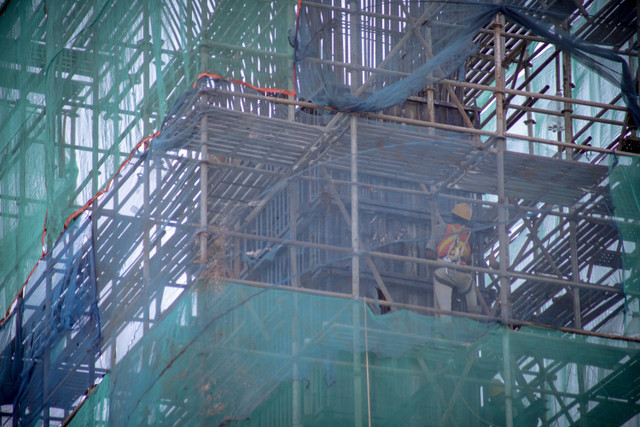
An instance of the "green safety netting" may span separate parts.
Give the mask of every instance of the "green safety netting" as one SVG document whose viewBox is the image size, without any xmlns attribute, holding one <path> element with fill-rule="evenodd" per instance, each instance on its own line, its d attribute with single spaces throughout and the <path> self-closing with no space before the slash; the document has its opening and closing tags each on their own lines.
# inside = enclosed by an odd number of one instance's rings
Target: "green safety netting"
<svg viewBox="0 0 640 427">
<path fill-rule="evenodd" d="M 79 3 L 71 0 L 47 4 L 43 1 L 13 0 L 5 4 L 0 15 L 0 60 L 4 65 L 0 74 L 0 184 L 1 199 L 0 204 L 0 312 L 5 313 L 37 261 L 59 236 L 69 215 L 103 189 L 136 144 L 159 129 L 171 101 L 192 85 L 200 73 L 207 72 L 230 79 L 242 80 L 257 87 L 286 90 L 292 88 L 293 50 L 288 41 L 288 32 L 295 24 L 295 0 L 270 2 L 256 0 L 195 2 L 186 0 L 171 2 L 134 2 L 115 0 L 98 0 Z"/>
<path fill-rule="evenodd" d="M 433 317 L 432 273 L 423 260 L 434 209 L 448 219 L 456 197 L 465 197 L 465 192 L 432 194 L 420 188 L 420 183 L 435 184 L 450 174 L 455 158 L 472 156 L 478 166 L 494 160 L 494 152 L 482 148 L 473 135 L 381 123 L 363 118 L 351 123 L 362 138 L 358 153 L 361 262 L 358 300 L 312 296 L 275 288 L 285 285 L 322 293 L 352 294 L 350 224 L 348 220 L 350 155 L 345 131 L 311 164 L 293 173 L 292 163 L 308 151 L 300 141 L 312 143 L 324 129 L 280 118 L 288 113 L 265 101 L 257 106 L 269 112 L 246 121 L 246 114 L 221 107 L 233 99 L 230 82 L 202 78 L 197 90 L 187 92 L 175 106 L 148 154 L 137 155 L 120 172 L 117 184 L 71 226 L 40 264 L 25 288 L 25 302 L 3 326 L 8 335 L 3 350 L 3 366 L 22 358 L 13 342 L 28 342 L 26 362 L 3 372 L 3 385 L 22 382 L 24 393 L 4 386 L 3 401 L 26 409 L 22 419 L 30 425 L 47 419 L 41 410 L 51 405 L 69 412 L 96 378 L 110 371 L 98 388 L 98 403 L 91 398 L 82 411 L 114 425 L 130 419 L 145 424 L 198 420 L 213 424 L 234 420 L 271 418 L 284 413 L 306 418 L 302 423 L 321 424 L 357 414 L 351 407 L 365 395 L 346 385 L 355 375 L 352 358 L 370 359 L 370 391 L 375 421 L 454 418 L 459 423 L 485 423 L 503 415 L 506 403 L 500 404 L 500 390 L 513 386 L 513 418 L 539 420 L 542 413 L 562 425 L 615 413 L 626 419 L 634 415 L 635 387 L 619 387 L 636 369 L 632 351 L 613 340 L 576 338 L 541 329 L 528 335 L 493 324 L 499 306 L 495 273 L 476 276 L 486 310 L 480 320 Z M 523 179 L 511 179 L 506 187 L 507 194 L 533 194 L 540 199 L 565 203 L 583 197 L 572 175 L 592 174 L 593 185 L 606 178 L 608 167 L 509 152 L 509 167 L 524 167 L 526 161 L 557 175 L 563 186 L 534 185 Z M 521 277 L 511 295 L 513 319 L 573 327 L 571 296 L 543 277 Z M 600 314 L 619 311 L 624 301 L 618 291 L 616 269 L 598 267 L 611 276 L 600 281 L 601 288 L 582 292 L 585 327 L 600 329 Z M 484 250 L 491 250 L 496 228 L 495 206 L 473 203 L 474 267 L 483 268 Z M 578 238 L 589 257 L 602 246 L 619 242 L 615 226 L 585 217 L 578 226 L 588 232 Z M 551 265 L 529 254 L 513 265 L 516 272 L 551 271 Z M 457 182 L 464 188 L 495 192 L 493 178 L 474 174 Z M 509 215 L 528 221 L 545 210 L 509 207 Z M 390 398 L 386 391 L 407 398 L 405 413 L 384 404 Z M 382 300 L 388 297 L 417 311 L 389 312 Z M 435 394 L 461 407 L 440 403 L 424 408 L 424 398 Z M 498 351 L 518 353 L 509 369 Z M 456 148 L 444 161 L 435 155 L 445 148 Z M 38 316 L 53 308 L 70 316 Z M 543 343 L 554 346 L 549 353 L 535 353 Z M 555 254 L 567 250 L 562 244 L 548 247 Z M 266 289 L 242 285 L 238 282 L 260 282 Z M 202 137 L 212 129 L 226 129 L 213 133 L 203 146 Z M 292 364 L 291 351 L 299 352 L 300 365 Z M 571 269 L 569 257 L 555 268 Z M 425 379 L 416 378 L 416 370 L 431 372 Z M 465 369 L 464 389 L 455 387 Z M 263 141 L 255 137 L 258 128 L 268 135 Z M 512 333 L 514 339 L 487 338 Z M 465 312 L 464 300 L 452 308 Z M 619 334 L 624 326 L 619 324 L 610 331 Z M 201 258 L 204 235 L 207 258 Z M 590 356 L 575 361 L 579 351 Z M 206 199 L 206 218 L 200 217 Z M 524 144 L 513 137 L 509 144 Z M 204 163 L 199 153 L 208 150 Z M 83 333 L 62 334 L 84 328 Z M 16 320 L 21 312 L 28 321 Z M 200 193 L 204 181 L 207 195 Z"/>
<path fill-rule="evenodd" d="M 403 60 L 376 76 L 361 93 L 370 111 L 396 104 L 426 84 L 457 72 L 473 48 L 470 30 L 455 36 L 445 68 L 419 66 L 431 55 L 421 38 L 429 28 L 414 21 L 440 2 L 410 2 L 408 17 L 388 26 L 379 14 L 404 14 L 400 2 L 362 2 L 365 18 L 357 19 L 341 4 L 331 13 L 328 2 L 306 2 L 296 28 L 296 1 L 188 1 L 157 3 L 111 1 L 46 3 L 10 1 L 0 16 L 0 27 L 9 47 L 0 52 L 1 62 L 15 64 L 0 73 L 0 205 L 0 311 L 5 312 L 45 249 L 49 249 L 25 290 L 33 325 L 39 310 L 67 304 L 92 322 L 48 315 L 40 328 L 24 325 L 30 362 L 41 370 L 44 359 L 58 362 L 61 368 L 42 382 L 29 366 L 17 366 L 15 314 L 1 326 L 3 403 L 23 403 L 26 423 L 38 423 L 49 416 L 38 411 L 52 403 L 38 387 L 50 387 L 63 372 L 86 373 L 98 357 L 97 371 L 83 378 L 57 407 L 68 412 L 95 377 L 110 370 L 73 420 L 77 425 L 211 423 L 325 425 L 331 423 L 417 424 L 502 425 L 509 402 L 516 425 L 547 423 L 569 425 L 583 420 L 620 424 L 635 415 L 638 393 L 627 379 L 638 375 L 637 348 L 611 339 L 578 337 L 536 328 L 510 329 L 473 320 L 429 317 L 406 310 L 385 314 L 375 300 L 381 296 L 372 265 L 361 267 L 367 276 L 358 301 L 244 286 L 231 280 L 193 279 L 199 276 L 231 276 L 227 264 L 243 265 L 245 278 L 279 286 L 314 281 L 316 289 L 349 293 L 349 228 L 335 199 L 348 199 L 348 134 L 344 119 L 332 131 L 331 143 L 307 157 L 300 152 L 312 146 L 289 144 L 272 164 L 256 160 L 255 153 L 267 153 L 278 144 L 311 135 L 332 118 L 282 106 L 243 100 L 224 91 L 254 94 L 246 85 L 275 96 L 289 95 L 296 83 L 303 98 L 354 111 L 350 82 L 372 77 L 366 68 L 355 78 L 334 54 L 348 29 L 359 27 L 371 66 L 395 55 Z M 420 183 L 437 184 L 468 152 L 472 165 L 493 161 L 472 135 L 445 132 L 421 133 L 407 126 L 381 126 L 360 118 L 357 125 L 371 136 L 357 156 L 363 171 L 361 196 L 366 203 L 386 205 L 383 215 L 363 214 L 364 253 L 423 257 L 432 202 L 447 212 L 455 202 L 429 195 L 393 174 L 375 176 L 380 164 L 421 179 L 426 157 L 436 171 Z M 590 168 L 600 192 L 608 165 L 612 204 L 599 199 L 602 216 L 614 214 L 620 235 L 607 222 L 602 242 L 608 250 L 623 242 L 625 295 L 614 293 L 622 279 L 598 266 L 593 274 L 607 294 L 582 292 L 584 301 L 620 311 L 622 297 L 633 296 L 637 286 L 638 164 L 629 158 L 608 156 Z M 215 152 L 210 152 L 210 182 L 228 182 L 225 192 L 215 193 L 218 234 L 211 232 L 212 259 L 193 261 L 200 234 L 197 206 L 199 123 L 212 112 Z M 515 318 L 571 327 L 573 312 L 533 310 L 533 297 L 554 301 L 558 286 L 521 279 L 513 293 Z M 600 62 L 581 53 L 580 59 L 613 84 L 631 108 L 634 104 L 626 69 L 605 49 L 586 52 L 606 59 Z M 287 221 L 294 191 L 313 242 L 327 247 L 301 250 L 297 272 L 287 256 L 294 237 Z M 71 213 L 98 195 L 109 181 L 113 187 L 93 219 L 75 220 L 85 228 L 95 225 L 97 233 L 75 238 L 72 230 L 55 243 Z M 455 17 L 491 18 L 496 11 L 494 3 L 452 2 Z M 391 259 L 376 265 L 392 275 L 428 274 L 426 267 Z M 547 275 L 556 274 L 531 250 L 515 267 Z M 546 188 L 536 193 L 551 204 L 580 199 L 578 185 L 562 194 Z M 497 225 L 492 209 L 475 208 L 474 213 L 487 215 L 472 231 L 486 238 Z M 583 154 L 554 179 L 567 181 L 591 159 Z M 137 166 L 119 167 L 140 142 L 150 142 L 150 154 L 132 158 Z M 485 274 L 486 300 L 496 310 L 496 275 Z M 412 297 L 425 306 L 433 305 L 421 275 Z M 58 357 L 76 344 L 85 351 L 72 367 Z M 545 209 L 533 204 L 509 213 L 526 221 Z M 589 218 L 578 225 L 586 238 L 601 225 Z M 513 178 L 510 197 L 517 197 L 528 180 Z M 112 344 L 105 354 L 96 354 L 96 336 Z M 522 152 L 528 143 L 510 138 L 509 148 Z M 288 135 L 286 117 L 300 121 L 297 131 Z M 88 330 L 69 339 L 60 331 L 75 331 L 89 324 Z M 590 313 L 584 318 L 596 326 L 608 321 Z M 413 31 L 414 37 L 392 53 L 395 44 Z M 478 178 L 477 192 L 496 190 Z M 411 214 L 411 227 L 397 212 L 401 207 Z M 143 236 L 153 240 L 154 249 L 145 254 Z M 552 40 L 558 27 L 539 27 Z M 514 165 L 526 166 L 527 158 L 513 155 Z M 435 155 L 455 146 L 462 154 Z M 239 177 L 227 175 L 229 165 L 237 166 Z M 144 191 L 152 192 L 150 206 L 142 202 Z M 372 48 L 377 40 L 385 40 L 385 51 Z M 232 232 L 260 235 L 257 242 Z M 73 306 L 74 296 L 93 295 Z M 434 26 L 453 24 L 439 16 Z M 514 20 L 519 9 L 503 9 Z M 293 80 L 294 50 L 299 76 Z M 254 216 L 238 229 L 237 219 Z M 223 111 L 235 109 L 244 120 Z M 560 269 L 571 270 L 566 256 Z M 569 41 L 568 50 L 584 47 Z M 16 391 L 16 377 L 26 386 Z M 513 241 L 514 254 L 524 247 Z M 522 15 L 538 17 L 536 9 Z M 567 292 L 556 299 L 571 300 Z M 473 176 L 461 182 L 472 186 Z"/>
<path fill-rule="evenodd" d="M 8 102 L 4 108 L 3 147 L 2 192 L 8 196 L 3 199 L 2 246 L 3 263 L 2 312 L 7 308 L 41 253 L 41 230 L 46 228 L 48 237 L 47 248 L 56 239 L 68 214 L 74 210 L 73 205 L 83 204 L 102 188 L 128 152 L 143 136 L 153 133 L 167 109 L 167 98 L 175 97 L 180 88 L 185 89 L 202 70 L 226 78 L 241 80 L 257 87 L 291 89 L 292 42 L 299 50 L 313 45 L 305 37 L 316 43 L 324 31 L 336 32 L 350 15 L 345 12 L 327 15 L 315 38 L 306 28 L 313 28 L 312 16 L 304 14 L 298 42 L 287 37 L 295 21 L 295 2 L 214 2 L 210 4 L 176 3 L 156 6 L 142 5 L 132 7 L 113 1 L 83 3 L 82 8 L 70 1 L 47 10 L 42 2 L 30 5 L 15 0 L 5 7 L 2 16 L 8 37 L 14 40 L 3 52 L 5 61 L 29 67 L 30 73 L 4 72 L 1 77 Z M 424 53 L 425 46 L 419 35 L 404 40 L 399 26 L 387 39 L 390 47 L 394 40 L 403 40 L 403 51 L 390 53 L 391 63 L 415 50 Z M 451 16 L 467 13 L 478 14 L 484 5 L 465 1 L 452 9 Z M 438 3 L 420 2 L 407 8 L 408 16 L 425 14 Z M 382 23 L 368 18 L 360 22 L 359 30 L 368 32 L 364 40 L 375 41 L 373 25 Z M 624 82 L 624 70 L 615 72 L 605 67 L 610 79 Z M 363 5 L 362 10 L 373 18 L 381 6 Z M 402 13 L 400 4 L 391 3 L 384 13 Z M 554 9 L 550 16 L 567 14 L 565 5 Z M 371 59 L 373 65 L 385 57 L 385 52 L 378 52 Z M 399 72 L 410 72 L 413 65 L 398 67 Z M 303 49 L 297 60 L 309 57 L 309 52 Z M 433 28 L 451 25 L 446 19 Z M 305 10 L 307 14 L 317 8 L 311 4 Z M 302 75 L 301 83 L 315 81 Z"/>
<path fill-rule="evenodd" d="M 312 295 L 284 290 L 255 288 L 228 282 L 202 280 L 186 293 L 163 321 L 143 337 L 100 384 L 72 420 L 71 425 L 174 425 L 178 424 L 237 425 L 365 425 L 370 418 L 372 425 L 505 425 L 505 394 L 511 397 L 514 425 L 569 425 L 583 417 L 595 424 L 619 425 L 636 412 L 635 403 L 616 398 L 630 387 L 628 379 L 639 375 L 639 347 L 601 338 L 573 336 L 541 328 L 524 328 L 514 331 L 504 327 L 464 319 L 426 317 L 406 310 L 378 317 L 361 301 Z"/>
<path fill-rule="evenodd" d="M 617 224 L 621 238 L 624 242 L 624 291 L 636 300 L 640 295 L 640 225 L 637 220 L 640 216 L 640 186 L 640 163 L 637 158 L 616 157 L 611 160 L 611 166 L 609 178 L 611 187 L 611 195 Z"/>
<path fill-rule="evenodd" d="M 373 271 L 377 271 L 388 285 L 395 302 L 431 307 L 433 303 L 428 267 L 420 263 L 429 233 L 427 223 L 435 203 L 447 217 L 454 194 L 425 194 L 416 182 L 442 179 L 451 164 L 432 159 L 445 146 L 473 152 L 479 163 L 492 159 L 491 151 L 474 149 L 474 135 L 381 124 L 363 119 L 355 124 L 360 134 L 381 137 L 363 140 L 357 156 L 359 167 L 362 262 L 359 296 L 367 301 L 304 294 L 276 288 L 281 285 L 300 286 L 310 291 L 352 293 L 349 228 L 340 204 L 348 203 L 348 169 L 352 156 L 338 143 L 313 165 L 291 174 L 282 157 L 305 151 L 280 135 L 321 134 L 317 128 L 276 118 L 277 108 L 247 124 L 244 114 L 219 108 L 229 100 L 224 82 L 203 80 L 197 91 L 188 93 L 178 105 L 184 107 L 151 143 L 165 148 L 140 156 L 122 170 L 118 184 L 100 200 L 91 214 L 78 219 L 40 266 L 51 274 L 36 273 L 25 290 L 29 307 L 47 307 L 58 299 L 45 291 L 49 281 L 66 287 L 66 277 L 79 277 L 87 287 L 96 286 L 103 346 L 98 354 L 92 345 L 95 334 L 75 335 L 90 350 L 80 356 L 64 337 L 25 326 L 25 336 L 37 338 L 34 352 L 76 355 L 83 370 L 60 367 L 74 383 L 60 382 L 78 397 L 91 382 L 83 372 L 93 366 L 95 377 L 110 371 L 77 416 L 80 423 L 132 424 L 223 423 L 228 421 L 285 424 L 294 416 L 303 424 L 352 423 L 355 417 L 369 417 L 368 398 L 374 423 L 412 423 L 425 419 L 435 423 L 500 424 L 506 408 L 505 393 L 512 397 L 513 418 L 520 424 L 544 419 L 564 425 L 579 419 L 596 420 L 616 414 L 622 422 L 634 415 L 636 390 L 624 379 L 636 374 L 635 353 L 612 339 L 575 337 L 543 329 L 522 328 L 514 333 L 485 316 L 484 321 L 426 316 L 417 312 L 384 310 Z M 559 285 L 536 279 L 521 282 L 512 295 L 513 318 L 571 327 L 574 316 L 559 299 L 544 313 L 531 309 L 557 293 Z M 488 237 L 496 225 L 488 209 L 474 205 L 473 234 Z M 613 276 L 604 291 L 581 294 L 613 309 L 622 303 Z M 228 129 L 208 140 L 208 162 L 192 154 L 204 149 L 193 122 Z M 566 188 L 531 187 L 542 199 L 557 200 L 579 196 L 582 192 L 567 184 Z M 66 258 L 65 246 L 75 247 L 95 259 L 95 265 L 64 275 L 75 262 Z M 203 173 L 210 186 L 207 205 L 211 227 L 197 226 L 203 194 L 199 193 Z M 40 396 L 28 397 L 19 404 L 32 409 L 29 420 L 45 419 L 36 409 L 53 402 Z M 583 174 L 585 165 L 536 157 L 542 167 L 563 165 Z M 482 292 L 489 307 L 497 308 L 495 288 L 487 277 Z M 277 155 L 264 164 L 255 162 L 255 151 L 275 149 Z M 520 261 L 517 268 L 551 268 L 534 257 Z M 224 279 L 236 275 L 243 281 L 258 281 L 268 288 L 255 288 Z M 266 142 L 250 137 L 261 126 L 270 126 Z M 492 185 L 475 175 L 460 185 Z M 207 259 L 200 259 L 202 233 L 207 232 Z M 397 165 L 395 174 L 380 174 L 380 165 Z M 609 227 L 606 242 L 617 242 L 616 228 Z M 599 321 L 586 310 L 584 320 L 590 327 Z M 513 179 L 506 190 L 515 192 L 524 182 Z M 47 389 L 26 369 L 20 375 Z M 533 158 L 516 154 L 510 159 L 531 162 Z M 369 368 L 369 392 L 365 393 L 367 357 Z M 296 214 L 296 232 L 291 229 L 291 214 Z M 430 174 L 421 175 L 427 157 Z M 590 231 L 597 221 L 580 223 Z M 73 237 L 77 227 L 89 234 Z M 608 168 L 601 166 L 595 170 L 603 177 Z M 506 366 L 503 351 L 513 356 Z M 353 387 L 354 378 L 365 382 Z M 563 180 L 573 179 L 564 170 Z M 397 258 L 412 253 L 413 259 Z"/>
</svg>

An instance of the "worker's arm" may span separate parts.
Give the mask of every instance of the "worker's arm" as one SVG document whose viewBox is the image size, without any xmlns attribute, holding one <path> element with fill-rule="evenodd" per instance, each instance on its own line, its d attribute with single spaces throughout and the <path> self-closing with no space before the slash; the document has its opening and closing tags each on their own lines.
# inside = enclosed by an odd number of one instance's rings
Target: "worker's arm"
<svg viewBox="0 0 640 427">
<path fill-rule="evenodd" d="M 435 211 L 436 219 L 437 224 L 443 224 L 445 223 L 438 210 Z"/>
<path fill-rule="evenodd" d="M 443 221 L 434 226 L 432 230 L 431 229 L 431 234 L 426 246 L 426 259 L 437 259 L 437 246 L 440 241 L 444 236 L 446 232 L 446 225 Z"/>
</svg>

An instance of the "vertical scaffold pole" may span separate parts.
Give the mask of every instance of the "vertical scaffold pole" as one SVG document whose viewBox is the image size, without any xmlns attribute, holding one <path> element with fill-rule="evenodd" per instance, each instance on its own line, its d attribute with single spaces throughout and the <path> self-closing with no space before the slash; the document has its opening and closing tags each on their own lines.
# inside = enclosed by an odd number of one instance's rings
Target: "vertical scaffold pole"
<svg viewBox="0 0 640 427">
<path fill-rule="evenodd" d="M 351 202 L 351 219 L 352 223 L 351 232 L 351 238 L 353 254 L 352 261 L 352 292 L 355 299 L 360 295 L 359 286 L 360 277 L 359 260 L 359 245 L 358 196 L 358 161 L 357 154 L 358 150 L 357 131 L 357 117 L 352 115 L 350 124 L 351 136 L 351 145 L 350 149 L 351 159 L 351 184 L 350 188 Z M 360 59 L 358 31 L 358 23 L 359 15 L 357 15 L 358 3 L 354 1 L 351 4 L 351 27 L 350 60 L 352 64 L 360 64 Z M 352 94 L 359 86 L 359 75 L 356 69 L 351 75 Z"/>
<path fill-rule="evenodd" d="M 353 306 L 353 347 L 354 369 L 354 424 L 357 426 L 362 426 L 362 385 L 360 333 L 360 313 L 359 306 L 356 302 L 360 294 L 359 250 L 358 199 L 358 188 L 357 181 L 358 177 L 357 160 L 357 119 L 354 115 L 351 119 L 351 212 L 352 234 L 352 294 L 354 299 Z"/>
<path fill-rule="evenodd" d="M 570 233 L 569 237 L 570 241 L 572 276 L 574 282 L 579 282 L 579 272 L 577 256 L 577 246 L 576 242 L 577 236 L 576 231 L 576 220 L 570 217 L 570 226 L 569 224 Z M 563 96 L 571 99 L 573 86 L 572 82 L 571 59 L 570 55 L 562 51 L 562 72 Z M 562 111 L 564 118 L 564 143 L 573 144 L 572 105 L 570 102 L 565 102 Z M 574 319 L 574 326 L 579 329 L 582 328 L 581 322 L 580 291 L 577 287 L 573 289 Z M 568 160 L 573 160 L 574 149 L 567 149 L 566 156 Z M 568 30 L 568 25 L 565 21 L 565 30 Z M 573 209 L 569 209 L 569 213 L 573 214 Z"/>
<path fill-rule="evenodd" d="M 23 355 L 23 310 L 24 312 L 23 303 L 23 294 L 21 291 L 18 295 L 16 302 L 15 331 L 15 338 L 16 348 L 14 358 L 19 362 L 19 370 L 22 371 Z M 18 426 L 20 425 L 20 413 L 21 411 L 20 402 L 17 398 L 15 405 L 13 407 L 13 425 Z"/>
<path fill-rule="evenodd" d="M 573 87 L 572 80 L 572 73 L 571 56 L 567 53 L 563 51 L 562 53 L 563 95 L 566 98 L 572 98 L 572 91 Z M 570 102 L 564 102 L 563 105 L 562 111 L 564 122 L 564 142 L 571 144 L 573 143 L 573 130 L 572 117 L 573 107 Z M 568 160 L 572 160 L 574 151 L 573 149 L 567 149 L 567 153 L 566 156 Z"/>
<path fill-rule="evenodd" d="M 496 101 L 497 143 L 497 187 L 499 208 L 498 213 L 499 252 L 500 262 L 500 287 L 501 319 L 506 324 L 510 316 L 509 297 L 509 283 L 507 275 L 507 269 L 509 260 L 508 247 L 508 239 L 506 227 L 508 220 L 508 213 L 505 192 L 504 159 L 504 155 L 506 150 L 505 127 L 504 89 L 504 74 L 502 66 L 502 60 L 504 53 L 501 31 L 504 26 L 504 18 L 500 13 L 494 23 L 494 49 L 495 59 Z"/>
<path fill-rule="evenodd" d="M 201 230 L 199 236 L 199 260 L 202 268 L 207 264 L 208 217 L 207 205 L 208 201 L 207 195 L 208 179 L 208 149 L 206 144 L 208 139 L 207 118 L 206 110 L 208 101 L 206 95 L 202 95 L 198 100 L 198 107 L 202 114 L 200 126 L 200 140 L 201 148 L 200 171 L 200 226 Z M 201 53 L 201 64 L 204 72 L 206 71 L 208 63 L 206 49 L 202 48 Z M 200 300 L 197 305 L 200 307 Z"/>
<path fill-rule="evenodd" d="M 148 155 L 144 162 L 143 177 L 143 221 L 144 225 L 143 232 L 143 292 L 145 296 L 143 300 L 144 308 L 144 322 L 143 329 L 146 334 L 150 327 L 150 298 L 151 294 L 150 283 L 150 253 L 151 249 L 150 236 L 151 229 L 150 218 L 150 205 L 149 201 L 150 195 L 150 181 L 151 167 Z"/>
<path fill-rule="evenodd" d="M 49 427 L 50 423 L 49 394 L 51 387 L 49 379 L 51 368 L 51 347 L 47 345 L 41 357 L 41 362 L 43 367 L 42 382 L 42 397 L 43 427 Z M 45 293 L 45 301 L 53 303 L 52 274 L 47 274 L 45 281 L 46 286 Z M 50 330 L 55 330 L 57 325 L 52 324 L 52 304 L 45 304 L 45 324 L 47 324 Z M 65 244 L 66 257 L 71 258 L 73 254 L 72 244 L 69 242 L 73 239 L 66 234 L 62 240 Z M 51 256 L 48 261 L 55 266 L 55 262 Z"/>
<path fill-rule="evenodd" d="M 358 195 L 358 162 L 357 153 L 358 149 L 357 136 L 357 119 L 354 115 L 351 119 L 351 186 L 350 190 L 351 200 L 351 220 L 352 224 L 351 231 L 351 238 L 353 255 L 352 260 L 352 293 L 354 298 L 358 298 L 360 294 L 360 285 L 359 250 L 359 235 L 358 206 L 359 202 Z"/>
<path fill-rule="evenodd" d="M 569 238 L 570 244 L 572 280 L 577 283 L 580 279 L 579 272 L 577 241 L 578 236 L 577 229 L 577 221 L 572 215 L 575 210 L 569 207 Z M 562 70 L 563 96 L 570 99 L 573 95 L 572 70 L 571 56 L 564 51 L 562 54 Z M 573 143 L 572 103 L 565 102 L 562 111 L 564 118 L 564 142 L 569 144 Z M 580 289 L 577 287 L 572 288 L 573 298 L 574 320 L 574 327 L 578 329 L 582 329 Z M 584 368 L 581 364 L 576 364 L 578 383 L 578 392 L 582 395 L 585 391 L 585 373 Z M 588 409 L 583 399 L 581 399 L 579 408 L 580 418 L 584 417 Z M 567 149 L 567 159 L 572 161 L 575 150 L 571 149 Z M 565 30 L 569 31 L 569 24 L 565 20 L 564 27 Z"/>
<path fill-rule="evenodd" d="M 504 88 L 504 73 L 502 65 L 504 54 L 504 41 L 502 35 L 502 31 L 504 27 L 504 16 L 499 13 L 494 21 L 493 29 L 494 33 L 494 61 L 496 88 L 495 96 L 496 100 L 497 161 L 498 201 L 499 205 L 498 216 L 499 251 L 501 319 L 506 326 L 510 317 L 509 280 L 507 276 L 507 268 L 509 263 L 508 244 L 508 239 L 506 227 L 508 220 L 508 214 L 505 195 L 504 156 L 506 148 L 506 141 L 505 137 L 506 129 L 505 123 Z M 511 378 L 511 362 L 508 329 L 503 336 L 503 375 L 505 383 L 505 426 L 513 427 L 512 391 Z"/>
<path fill-rule="evenodd" d="M 208 173 L 208 167 L 207 163 L 208 159 L 208 149 L 206 144 L 208 135 L 207 134 L 207 117 L 204 113 L 201 119 L 201 150 L 200 173 L 200 226 L 201 230 L 200 235 L 200 245 L 199 258 L 202 268 L 206 265 L 208 255 L 207 250 L 208 230 L 207 206 L 208 200 L 207 195 Z M 200 106 L 203 110 L 206 108 L 206 99 L 202 98 L 199 100 Z"/>
<path fill-rule="evenodd" d="M 570 217 L 569 222 L 569 233 L 571 257 L 572 279 L 576 284 L 580 280 L 579 275 L 578 257 L 577 246 L 577 223 L 576 218 Z M 573 293 L 574 317 L 574 327 L 578 329 L 582 329 L 582 326 L 580 296 L 579 288 L 575 287 L 572 289 Z M 574 209 L 570 209 L 570 215 L 574 213 Z"/>
<path fill-rule="evenodd" d="M 503 375 L 505 386 L 505 427 L 513 427 L 513 413 L 512 390 L 511 360 L 510 351 L 510 336 L 511 330 L 508 328 L 504 328 L 502 341 L 503 351 Z"/>
<path fill-rule="evenodd" d="M 302 426 L 302 383 L 300 379 L 300 369 L 297 357 L 300 349 L 299 328 L 300 328 L 299 315 L 300 311 L 298 293 L 293 291 L 293 315 L 291 325 L 291 337 L 292 341 L 291 348 L 293 363 L 292 404 L 292 426 L 297 427 Z M 290 239 L 293 241 L 297 239 L 297 219 L 299 187 L 298 182 L 289 182 L 289 221 Z M 289 247 L 291 287 L 300 287 L 300 283 L 297 259 L 297 248 L 291 244 Z"/>
<path fill-rule="evenodd" d="M 292 402 L 292 409 L 291 414 L 293 427 L 299 427 L 303 425 L 302 396 L 302 382 L 300 379 L 300 368 L 297 357 L 300 350 L 300 341 L 299 336 L 300 322 L 299 315 L 300 311 L 298 294 L 294 292 L 293 296 L 294 300 L 293 315 L 291 327 L 291 336 L 292 342 L 291 347 L 292 359 L 294 360 L 293 367 Z M 297 240 L 297 222 L 298 204 L 300 187 L 299 183 L 291 181 L 289 185 L 289 220 L 290 240 Z M 292 287 L 300 287 L 300 282 L 298 265 L 297 260 L 297 247 L 290 245 L 289 248 L 291 283 Z M 288 105 L 288 121 L 295 122 L 295 109 L 294 105 Z M 295 83 L 292 78 L 288 79 L 289 90 L 295 91 Z M 293 19 L 293 9 L 288 8 L 288 19 L 290 23 Z M 288 64 L 291 70 L 294 65 L 292 59 Z M 294 100 L 294 96 L 289 97 Z"/>
<path fill-rule="evenodd" d="M 525 48 L 524 58 L 523 56 L 524 64 L 524 69 L 526 84 L 526 89 L 529 93 L 531 90 L 531 84 L 529 80 L 531 74 L 530 70 L 529 53 Z M 527 127 L 527 135 L 530 137 L 534 136 L 534 128 L 535 122 L 533 114 L 531 111 L 527 111 L 526 116 L 525 124 Z M 534 154 L 534 146 L 532 141 L 529 141 L 529 154 Z"/>
<path fill-rule="evenodd" d="M 358 187 L 358 163 L 357 116 L 352 116 L 350 121 L 351 139 L 350 151 L 351 155 L 351 175 L 350 179 L 351 213 L 352 272 L 352 293 L 354 300 L 352 305 L 353 333 L 354 415 L 354 425 L 358 427 L 363 426 L 362 399 L 362 375 L 360 334 L 361 324 L 360 319 L 361 311 L 357 302 L 360 295 L 360 274 L 359 259 L 360 244 L 359 240 Z M 361 64 L 360 50 L 358 5 L 358 1 L 350 1 L 350 41 L 349 46 L 350 62 L 357 65 Z M 357 70 L 353 70 L 351 74 L 351 90 L 354 95 L 360 83 L 359 75 Z"/>
<path fill-rule="evenodd" d="M 150 276 L 150 234 L 151 230 L 150 219 L 150 207 L 149 203 L 150 191 L 150 183 L 151 165 L 148 155 L 144 161 L 143 170 L 143 272 L 143 299 L 144 309 L 143 330 L 145 334 L 149 330 L 150 322 L 150 286 L 149 282 Z M 150 34 L 150 15 L 149 4 L 145 4 L 143 11 L 144 28 L 143 79 L 144 100 L 143 113 L 144 127 L 143 132 L 145 136 L 151 134 L 151 90 L 150 70 L 151 54 L 149 51 L 151 49 Z M 147 143 L 146 150 L 150 148 Z"/>
</svg>

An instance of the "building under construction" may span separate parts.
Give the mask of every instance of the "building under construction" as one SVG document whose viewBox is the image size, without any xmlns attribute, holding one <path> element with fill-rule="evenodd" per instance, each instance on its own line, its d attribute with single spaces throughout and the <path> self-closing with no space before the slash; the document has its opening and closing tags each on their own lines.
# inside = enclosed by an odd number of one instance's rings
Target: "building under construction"
<svg viewBox="0 0 640 427">
<path fill-rule="evenodd" d="M 638 3 L 630 0 L 458 0 L 242 0 L 86 1 L 0 0 L 0 360 L 0 419 L 3 425 L 449 425 L 453 426 L 636 425 L 640 419 L 640 139 Z M 464 237 L 466 262 L 455 263 L 432 251 L 437 228 L 458 221 L 451 211 L 466 207 Z M 466 276 L 470 287 L 443 286 L 439 276 Z"/>
</svg>

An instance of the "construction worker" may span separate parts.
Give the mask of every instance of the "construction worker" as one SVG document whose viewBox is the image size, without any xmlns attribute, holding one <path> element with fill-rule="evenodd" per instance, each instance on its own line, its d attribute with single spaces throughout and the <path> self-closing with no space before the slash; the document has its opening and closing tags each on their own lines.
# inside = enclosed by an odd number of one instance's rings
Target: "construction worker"
<svg viewBox="0 0 640 427">
<path fill-rule="evenodd" d="M 452 209 L 453 221 L 452 225 L 445 223 L 436 211 L 437 222 L 432 231 L 430 240 L 427 246 L 427 258 L 436 259 L 450 263 L 452 267 L 437 268 L 434 272 L 434 288 L 436 308 L 450 311 L 452 303 L 452 292 L 454 288 L 461 294 L 465 296 L 468 311 L 474 313 L 481 313 L 481 308 L 478 304 L 474 286 L 473 276 L 467 272 L 458 270 L 453 266 L 467 264 L 471 253 L 469 241 L 470 235 L 470 223 L 472 216 L 471 207 L 466 203 L 459 203 Z"/>
</svg>

